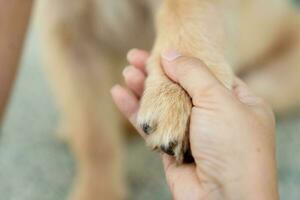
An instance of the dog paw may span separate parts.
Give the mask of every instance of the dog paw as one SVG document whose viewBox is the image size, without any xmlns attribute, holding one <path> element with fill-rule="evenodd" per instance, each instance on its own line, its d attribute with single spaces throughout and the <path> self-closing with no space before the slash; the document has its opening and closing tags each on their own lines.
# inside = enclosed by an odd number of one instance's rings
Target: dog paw
<svg viewBox="0 0 300 200">
<path fill-rule="evenodd" d="M 190 97 L 187 94 L 178 84 L 172 82 L 165 77 L 156 77 L 148 77 L 144 93 L 141 102 L 137 120 L 140 127 L 143 131 L 146 137 L 146 142 L 148 146 L 154 150 L 165 153 L 171 156 L 174 156 L 177 162 L 179 163 L 192 161 L 192 157 L 190 152 L 188 131 L 189 127 L 189 119 L 192 105 Z"/>
</svg>

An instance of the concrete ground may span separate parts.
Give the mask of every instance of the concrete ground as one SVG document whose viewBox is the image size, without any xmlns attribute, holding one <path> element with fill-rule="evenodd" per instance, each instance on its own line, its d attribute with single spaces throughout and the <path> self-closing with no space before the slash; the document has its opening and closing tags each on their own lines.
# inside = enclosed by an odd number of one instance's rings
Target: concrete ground
<svg viewBox="0 0 300 200">
<path fill-rule="evenodd" d="M 58 114 L 41 66 L 39 55 L 39 48 L 34 30 L 28 39 L 20 72 L 6 120 L 3 128 L 0 143 L 0 200 L 62 200 L 66 199 L 75 171 L 73 158 L 66 145 L 57 140 L 54 133 L 58 120 Z M 132 194 L 130 199 L 137 200 L 166 200 L 171 198 L 165 183 L 160 161 L 157 155 L 148 151 L 145 147 L 142 140 L 136 139 L 127 144 L 127 181 Z M 296 200 L 300 199 L 300 193 L 299 189 L 300 183 L 300 114 L 278 121 L 277 133 L 279 173 L 280 177 L 280 191 L 282 199 L 287 200 Z"/>
</svg>

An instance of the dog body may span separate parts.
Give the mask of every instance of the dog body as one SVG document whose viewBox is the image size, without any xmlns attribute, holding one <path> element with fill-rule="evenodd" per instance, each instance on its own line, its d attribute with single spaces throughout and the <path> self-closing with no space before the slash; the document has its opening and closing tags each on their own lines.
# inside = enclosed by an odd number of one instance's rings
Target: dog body
<svg viewBox="0 0 300 200">
<path fill-rule="evenodd" d="M 172 150 L 178 162 L 182 162 L 184 153 L 188 150 L 188 140 L 186 130 L 191 108 L 190 99 L 180 87 L 166 78 L 160 67 L 160 54 L 167 49 L 177 49 L 183 54 L 201 59 L 226 87 L 231 88 L 233 79 L 233 71 L 243 74 L 245 80 L 261 95 L 268 99 L 279 112 L 284 112 L 300 102 L 300 95 L 295 93 L 299 88 L 300 59 L 298 57 L 300 51 L 299 16 L 287 0 L 190 0 L 85 0 L 45 0 L 38 3 L 38 14 L 44 61 L 55 92 L 61 112 L 61 120 L 60 133 L 70 144 L 78 163 L 78 175 L 72 199 L 120 199 L 124 197 L 121 158 L 122 144 L 120 135 L 122 124 L 112 105 L 109 93 L 111 86 L 120 79 L 119 75 L 125 63 L 125 53 L 133 47 L 149 49 L 153 46 L 147 69 L 148 75 L 137 121 L 141 127 L 148 126 L 153 130 L 146 140 L 148 145 L 153 148 L 167 146 L 173 141 L 178 145 Z M 285 85 L 280 82 L 283 70 L 289 76 Z M 258 69 L 252 73 L 253 66 Z M 275 54 L 279 50 L 280 55 Z"/>
</svg>

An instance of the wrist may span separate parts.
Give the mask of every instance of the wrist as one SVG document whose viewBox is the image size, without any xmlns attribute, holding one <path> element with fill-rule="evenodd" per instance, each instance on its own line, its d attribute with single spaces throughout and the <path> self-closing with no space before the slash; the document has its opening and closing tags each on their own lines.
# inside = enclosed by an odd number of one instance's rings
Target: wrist
<svg viewBox="0 0 300 200">
<path fill-rule="evenodd" d="M 221 184 L 223 189 L 224 199 L 233 200 L 243 199 L 244 200 L 251 200 L 255 199 L 260 200 L 260 199 L 265 200 L 275 200 L 279 199 L 277 174 L 276 165 L 275 159 L 269 157 L 261 160 L 255 158 L 256 162 L 250 162 L 246 165 L 240 165 L 239 168 L 240 174 L 237 169 L 235 178 L 229 179 L 229 178 Z"/>
</svg>

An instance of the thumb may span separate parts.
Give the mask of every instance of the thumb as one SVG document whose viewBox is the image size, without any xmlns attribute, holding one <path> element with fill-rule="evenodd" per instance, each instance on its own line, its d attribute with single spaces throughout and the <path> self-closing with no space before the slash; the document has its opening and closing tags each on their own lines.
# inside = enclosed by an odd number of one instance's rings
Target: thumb
<svg viewBox="0 0 300 200">
<path fill-rule="evenodd" d="M 211 96 L 219 96 L 220 92 L 223 96 L 224 94 L 225 88 L 212 73 L 209 69 L 204 62 L 196 58 L 187 57 L 182 55 L 176 51 L 169 51 L 162 54 L 162 62 L 163 68 L 167 76 L 172 80 L 182 86 L 191 97 L 192 97 L 194 105 L 198 106 L 197 105 L 197 101 L 198 103 L 200 98 Z"/>
</svg>

